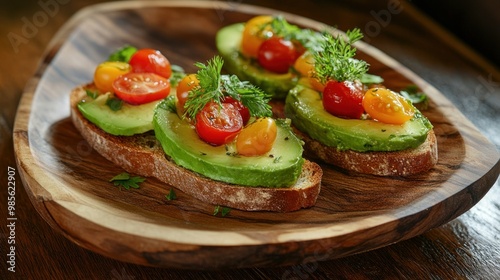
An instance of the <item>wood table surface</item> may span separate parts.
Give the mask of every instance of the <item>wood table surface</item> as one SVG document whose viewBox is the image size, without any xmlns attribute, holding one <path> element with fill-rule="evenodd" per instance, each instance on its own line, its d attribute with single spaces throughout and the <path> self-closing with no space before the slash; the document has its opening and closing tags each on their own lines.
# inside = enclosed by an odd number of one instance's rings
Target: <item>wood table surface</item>
<svg viewBox="0 0 500 280">
<path fill-rule="evenodd" d="M 42 0 L 29 3 L 17 2 L 0 9 L 0 112 L 1 185 L 1 216 L 4 221 L 0 227 L 1 257 L 0 279 L 389 279 L 497 279 L 500 275 L 500 185 L 499 180 L 474 207 L 459 217 L 422 235 L 377 250 L 330 261 L 302 263 L 293 266 L 207 271 L 164 269 L 139 266 L 110 259 L 82 248 L 66 239 L 50 227 L 37 213 L 24 190 L 17 168 L 13 151 L 12 134 L 17 105 L 25 87 L 39 64 L 45 48 L 59 28 L 79 9 L 101 1 Z M 500 73 L 497 68 L 431 21 L 406 2 L 392 1 L 293 1 L 282 1 L 229 1 L 233 6 L 242 3 L 264 6 L 308 17 L 344 30 L 359 26 L 365 34 L 365 41 L 385 52 L 440 90 L 500 150 Z M 15 182 L 15 224 L 8 220 L 8 171 L 16 175 L 9 180 Z M 10 247 L 15 240 L 15 272 L 9 271 Z"/>
</svg>

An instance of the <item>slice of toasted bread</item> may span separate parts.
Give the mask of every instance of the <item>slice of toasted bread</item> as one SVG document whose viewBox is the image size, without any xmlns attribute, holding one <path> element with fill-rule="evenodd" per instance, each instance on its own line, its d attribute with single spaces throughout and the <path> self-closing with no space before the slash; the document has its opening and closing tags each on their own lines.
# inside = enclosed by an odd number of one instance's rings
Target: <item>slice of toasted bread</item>
<svg viewBox="0 0 500 280">
<path fill-rule="evenodd" d="M 77 105 L 86 94 L 84 87 L 78 87 L 73 90 L 70 97 L 71 113 L 71 118 L 74 125 L 88 143 L 99 153 L 108 160 L 121 167 L 128 172 L 146 177 L 154 177 L 165 183 L 178 189 L 200 200 L 211 204 L 225 206 L 236 209 L 251 211 L 265 211 L 288 212 L 310 207 L 314 205 L 321 187 L 322 170 L 318 164 L 307 160 L 304 162 L 301 175 L 293 186 L 285 188 L 250 187 L 228 184 L 223 182 L 215 181 L 177 165 L 166 156 L 161 146 L 152 133 L 148 133 L 132 136 L 115 136 L 105 132 L 86 119 L 78 110 Z"/>
<path fill-rule="evenodd" d="M 382 176 L 407 176 L 416 174 L 427 171 L 433 167 L 437 162 L 438 158 L 438 153 L 436 137 L 433 130 L 429 131 L 426 141 L 416 148 L 399 151 L 389 152 L 357 152 L 349 150 L 341 151 L 334 147 L 329 147 L 311 138 L 306 134 L 295 129 L 295 133 L 304 141 L 305 156 L 309 158 L 316 158 L 328 163 L 349 171 Z"/>
</svg>

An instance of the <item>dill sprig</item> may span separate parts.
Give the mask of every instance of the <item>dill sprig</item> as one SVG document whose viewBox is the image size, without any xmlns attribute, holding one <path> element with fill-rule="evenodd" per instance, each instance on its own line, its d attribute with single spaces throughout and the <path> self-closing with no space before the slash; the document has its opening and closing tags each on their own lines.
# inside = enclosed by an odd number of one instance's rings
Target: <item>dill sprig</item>
<svg viewBox="0 0 500 280">
<path fill-rule="evenodd" d="M 190 91 L 185 106 L 185 113 L 187 117 L 194 120 L 196 116 L 204 107 L 208 103 L 212 101 L 221 105 L 225 96 L 230 96 L 234 99 L 240 101 L 244 106 L 248 108 L 251 115 L 256 117 L 265 116 L 271 116 L 272 112 L 269 104 L 270 96 L 259 88 L 246 81 L 241 81 L 236 75 L 222 75 L 221 72 L 224 61 L 220 56 L 216 56 L 205 64 L 201 63 L 194 63 L 198 67 L 197 78 L 199 81 L 199 85 Z"/>
<path fill-rule="evenodd" d="M 328 33 L 325 33 L 320 50 L 312 52 L 315 62 L 315 76 L 323 83 L 328 80 L 345 81 L 359 80 L 368 70 L 369 64 L 362 60 L 355 59 L 356 49 L 352 44 L 360 40 L 363 36 L 360 30 L 357 28 L 346 32 L 346 38 L 340 35 L 334 36 Z"/>
</svg>

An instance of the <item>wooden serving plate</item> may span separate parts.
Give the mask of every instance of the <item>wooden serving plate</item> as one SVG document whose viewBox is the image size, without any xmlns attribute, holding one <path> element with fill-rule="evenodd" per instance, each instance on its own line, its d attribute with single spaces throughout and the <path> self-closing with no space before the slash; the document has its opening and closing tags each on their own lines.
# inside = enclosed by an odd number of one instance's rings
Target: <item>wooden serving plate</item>
<svg viewBox="0 0 500 280">
<path fill-rule="evenodd" d="M 347 173 L 325 164 L 322 189 L 315 207 L 290 213 L 248 212 L 233 210 L 225 217 L 213 216 L 214 206 L 203 203 L 178 191 L 176 201 L 166 201 L 165 196 L 171 188 L 150 177 L 138 189 L 120 190 L 107 181 L 123 171 L 106 160 L 90 148 L 73 126 L 69 118 L 69 94 L 72 88 L 91 81 L 95 66 L 116 49 L 126 44 L 160 49 L 174 63 L 195 72 L 194 61 L 204 62 L 215 55 L 214 36 L 218 29 L 228 24 L 245 21 L 256 14 L 282 14 L 291 22 L 309 28 L 324 29 L 325 25 L 306 18 L 257 7 L 227 2 L 166 1 L 110 3 L 87 8 L 78 13 L 63 27 L 50 44 L 35 75 L 27 86 L 18 110 L 14 132 L 14 143 L 18 167 L 26 190 L 39 213 L 49 224 L 78 245 L 112 258 L 148 266 L 205 269 L 298 264 L 337 258 L 385 246 L 415 236 L 449 221 L 465 212 L 478 202 L 494 183 L 500 171 L 499 154 L 495 147 L 437 90 L 388 56 L 367 44 L 359 44 L 360 55 L 371 64 L 371 72 L 385 77 L 387 87 L 398 89 L 415 83 L 431 97 L 430 109 L 424 112 L 434 125 L 439 147 L 439 161 L 436 167 L 427 173 L 406 178 L 386 178 Z"/>
</svg>

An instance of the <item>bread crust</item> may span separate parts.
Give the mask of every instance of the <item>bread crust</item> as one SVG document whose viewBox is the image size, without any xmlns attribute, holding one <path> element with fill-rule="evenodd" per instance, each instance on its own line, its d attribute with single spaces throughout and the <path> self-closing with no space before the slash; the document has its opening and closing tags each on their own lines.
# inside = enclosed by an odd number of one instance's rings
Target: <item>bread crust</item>
<svg viewBox="0 0 500 280">
<path fill-rule="evenodd" d="M 71 120 L 84 139 L 100 154 L 108 160 L 121 167 L 128 172 L 146 177 L 154 177 L 165 183 L 178 189 L 204 202 L 247 211 L 265 211 L 288 212 L 310 207 L 315 204 L 321 188 L 322 170 L 319 165 L 308 160 L 304 162 L 301 174 L 293 187 L 285 188 L 249 187 L 224 183 L 207 178 L 177 165 L 166 156 L 161 146 L 152 133 L 148 133 L 132 136 L 114 136 L 105 132 L 86 119 L 78 110 L 77 105 L 85 96 L 84 85 L 73 90 L 70 96 Z"/>
<path fill-rule="evenodd" d="M 350 171 L 381 176 L 409 176 L 427 171 L 433 167 L 438 161 L 438 149 L 436 137 L 433 129 L 429 132 L 425 142 L 416 148 L 399 151 L 389 152 L 357 152 L 350 150 L 338 150 L 337 148 L 326 146 L 316 140 L 312 139 L 306 134 L 295 129 L 294 132 L 305 142 L 304 146 L 306 157 L 319 159 L 324 162 L 341 168 Z"/>
</svg>

